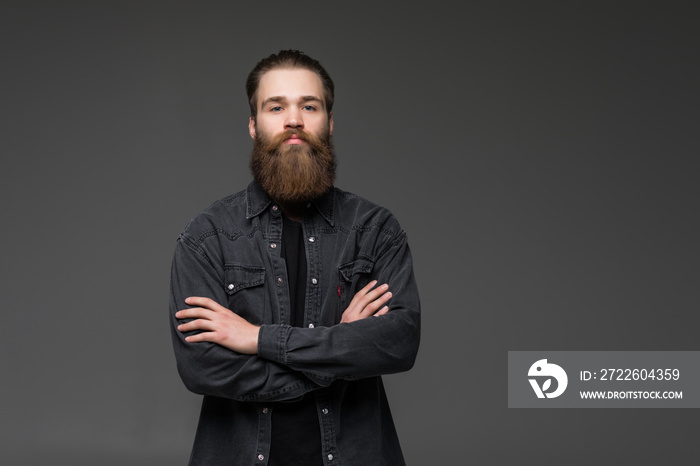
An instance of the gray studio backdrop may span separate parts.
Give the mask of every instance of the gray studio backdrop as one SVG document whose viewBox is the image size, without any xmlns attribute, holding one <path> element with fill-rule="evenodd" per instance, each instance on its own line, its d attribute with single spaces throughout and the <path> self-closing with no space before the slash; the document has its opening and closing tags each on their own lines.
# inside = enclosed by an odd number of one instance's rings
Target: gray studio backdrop
<svg viewBox="0 0 700 466">
<path fill-rule="evenodd" d="M 259 58 L 283 48 L 298 48 L 321 60 L 336 81 L 335 141 L 339 156 L 339 186 L 391 208 L 409 234 L 424 311 L 422 347 L 414 370 L 385 378 L 397 426 L 409 465 L 478 464 L 694 464 L 698 457 L 697 410 L 519 410 L 507 408 L 507 354 L 509 350 L 697 350 L 699 261 L 698 186 L 698 16 L 691 2 L 652 7 L 616 4 L 595 7 L 586 2 L 485 2 L 480 6 L 439 1 L 411 7 L 402 2 L 285 3 L 251 2 L 69 2 L 3 2 L 0 18 L 2 139 L 1 190 L 0 448 L 6 465 L 185 465 L 197 420 L 200 398 L 186 391 L 177 377 L 166 318 L 170 261 L 177 236 L 188 220 L 216 199 L 244 188 L 250 179 L 247 164 L 250 147 L 243 79 Z"/>
</svg>

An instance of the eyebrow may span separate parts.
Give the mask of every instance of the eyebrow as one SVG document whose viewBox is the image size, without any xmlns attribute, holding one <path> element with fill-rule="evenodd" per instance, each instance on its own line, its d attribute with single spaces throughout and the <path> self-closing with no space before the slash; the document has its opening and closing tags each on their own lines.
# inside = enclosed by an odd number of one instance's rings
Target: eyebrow
<svg viewBox="0 0 700 466">
<path fill-rule="evenodd" d="M 261 108 L 265 107 L 269 102 L 285 103 L 287 102 L 287 98 L 283 96 L 273 96 L 264 100 L 261 104 Z M 316 101 L 320 103 L 325 106 L 324 101 L 320 97 L 311 95 L 307 95 L 300 97 L 301 102 L 305 102 Z"/>
</svg>

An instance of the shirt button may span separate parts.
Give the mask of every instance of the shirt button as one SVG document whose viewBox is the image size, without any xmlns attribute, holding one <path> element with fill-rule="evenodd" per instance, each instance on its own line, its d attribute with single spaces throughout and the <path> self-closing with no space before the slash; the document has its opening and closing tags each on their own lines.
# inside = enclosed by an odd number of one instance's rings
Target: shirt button
<svg viewBox="0 0 700 466">
<path fill-rule="evenodd" d="M 271 243 L 270 246 L 273 250 L 274 249 L 277 247 L 276 243 Z"/>
<path fill-rule="evenodd" d="M 260 454 L 258 456 L 258 460 L 261 461 L 265 460 L 264 459 L 264 455 Z"/>
<path fill-rule="evenodd" d="M 313 279 L 311 280 L 312 284 L 316 285 L 318 282 L 319 281 L 315 278 L 311 278 Z"/>
<path fill-rule="evenodd" d="M 329 411 L 328 410 L 327 408 L 323 408 L 322 411 L 323 414 L 326 415 L 327 415 Z"/>
<path fill-rule="evenodd" d="M 273 205 L 272 208 L 273 211 L 278 211 L 278 207 L 277 205 Z"/>
<path fill-rule="evenodd" d="M 313 243 L 315 241 L 315 237 L 312 236 L 308 238 L 309 242 Z"/>
<path fill-rule="evenodd" d="M 327 456 L 329 461 L 332 461 L 333 460 L 333 456 L 332 454 L 328 454 L 328 456 Z"/>
<path fill-rule="evenodd" d="M 277 277 L 277 281 L 279 284 L 283 283 L 283 280 L 280 276 L 278 279 Z"/>
<path fill-rule="evenodd" d="M 229 284 L 228 287 L 229 290 L 233 290 L 235 287 L 235 285 L 233 284 Z"/>
<path fill-rule="evenodd" d="M 306 207 L 309 208 L 311 207 L 311 203 L 307 203 Z"/>
<path fill-rule="evenodd" d="M 265 414 L 269 413 L 268 412 L 268 408 L 266 407 L 265 407 L 262 409 L 262 413 Z"/>
<path fill-rule="evenodd" d="M 314 328 L 314 324 L 312 323 L 311 323 L 307 326 L 310 328 Z"/>
</svg>

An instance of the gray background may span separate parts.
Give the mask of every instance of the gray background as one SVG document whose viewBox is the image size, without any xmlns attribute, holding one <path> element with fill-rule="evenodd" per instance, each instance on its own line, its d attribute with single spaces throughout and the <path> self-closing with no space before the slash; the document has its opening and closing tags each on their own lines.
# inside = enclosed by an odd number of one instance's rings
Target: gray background
<svg viewBox="0 0 700 466">
<path fill-rule="evenodd" d="M 176 373 L 166 320 L 170 261 L 176 237 L 188 220 L 214 200 L 243 188 L 249 180 L 245 76 L 259 59 L 282 48 L 298 48 L 321 60 L 336 81 L 335 140 L 340 159 L 338 186 L 390 207 L 409 233 L 424 311 L 423 344 L 414 370 L 385 378 L 408 464 L 695 464 L 698 456 L 697 410 L 516 410 L 507 408 L 507 350 L 698 350 L 698 184 L 699 32 L 695 2 L 665 2 L 663 7 L 617 3 L 594 6 L 589 2 L 494 2 L 456 7 L 457 2 L 430 2 L 410 7 L 404 2 L 247 2 L 66 2 L 3 2 L 0 18 L 2 139 L 1 192 L 0 450 L 7 465 L 184 465 L 191 445 L 200 399 L 185 390 Z"/>
</svg>

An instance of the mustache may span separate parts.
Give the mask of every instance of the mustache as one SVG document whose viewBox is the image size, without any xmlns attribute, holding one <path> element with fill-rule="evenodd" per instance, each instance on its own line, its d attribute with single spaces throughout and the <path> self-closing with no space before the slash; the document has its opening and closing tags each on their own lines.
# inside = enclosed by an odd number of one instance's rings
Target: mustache
<svg viewBox="0 0 700 466">
<path fill-rule="evenodd" d="M 300 128 L 298 129 L 290 129 L 276 135 L 259 139 L 263 146 L 264 150 L 271 152 L 280 148 L 284 142 L 286 140 L 294 136 L 308 143 L 313 148 L 323 150 L 328 150 L 328 145 L 326 141 L 312 133 L 307 132 Z"/>
</svg>

